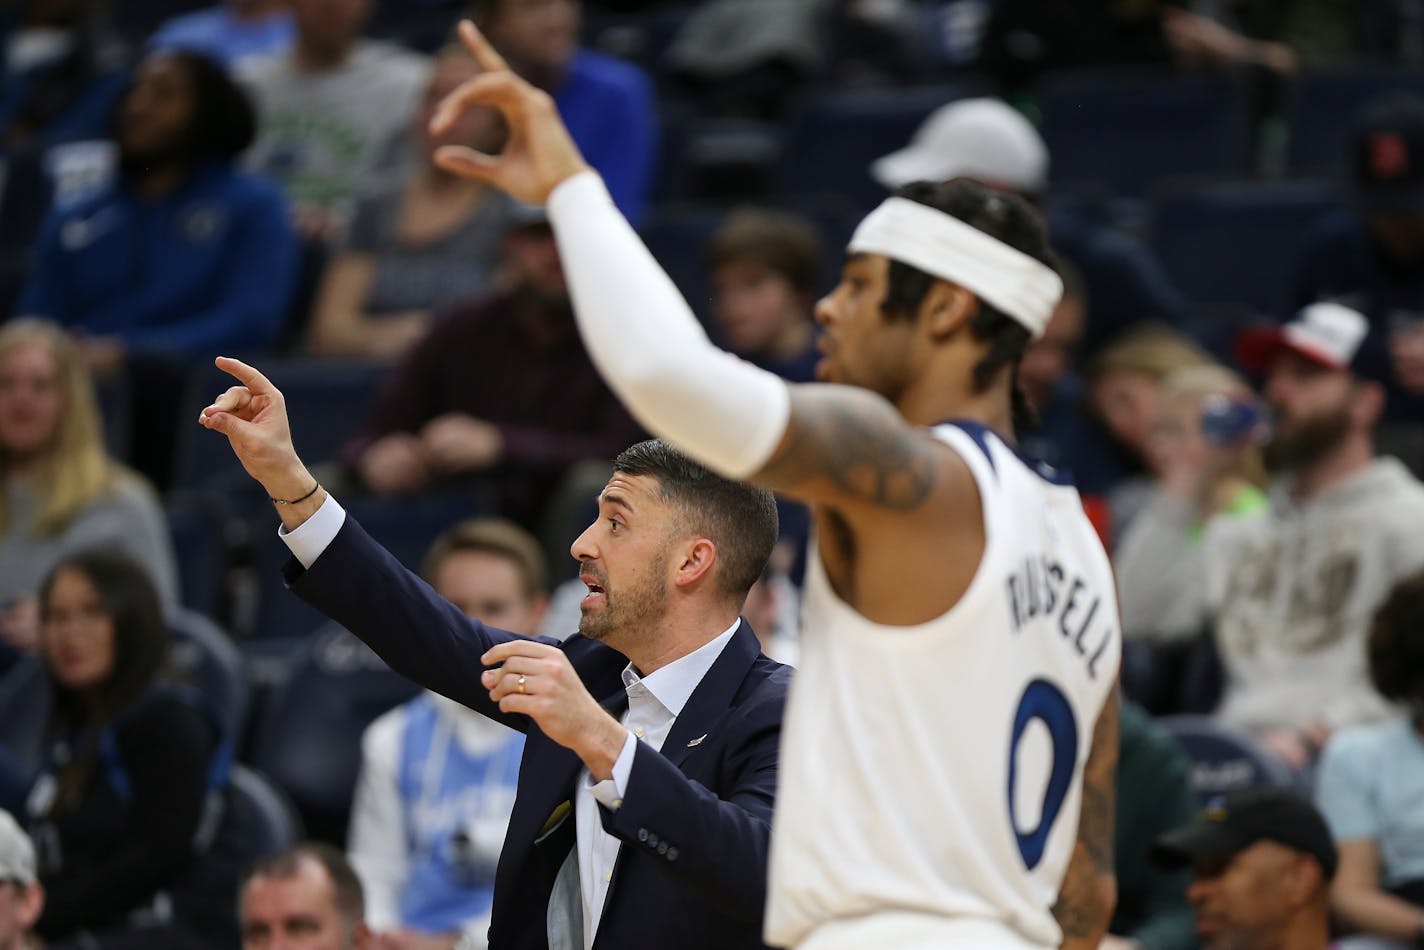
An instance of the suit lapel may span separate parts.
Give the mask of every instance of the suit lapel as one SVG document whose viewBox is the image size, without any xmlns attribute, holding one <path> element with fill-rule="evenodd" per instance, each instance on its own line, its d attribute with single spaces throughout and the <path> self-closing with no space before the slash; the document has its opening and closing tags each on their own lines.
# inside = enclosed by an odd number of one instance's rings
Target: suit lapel
<svg viewBox="0 0 1424 950">
<path fill-rule="evenodd" d="M 677 717 L 661 750 L 662 755 L 679 768 L 692 750 L 708 738 L 708 733 L 731 704 L 760 652 L 759 641 L 747 622 L 743 619 L 720 655 L 698 685 Z"/>
</svg>

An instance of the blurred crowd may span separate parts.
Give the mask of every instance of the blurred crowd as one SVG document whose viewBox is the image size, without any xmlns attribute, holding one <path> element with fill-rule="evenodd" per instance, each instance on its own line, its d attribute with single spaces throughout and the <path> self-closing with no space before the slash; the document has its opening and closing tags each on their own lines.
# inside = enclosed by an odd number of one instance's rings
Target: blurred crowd
<svg viewBox="0 0 1424 950">
<path fill-rule="evenodd" d="M 1411 0 L 852 0 L 227 0 L 0 0 L 0 947 L 263 948 L 304 933 L 309 947 L 480 948 L 524 739 L 402 679 L 284 590 L 272 509 L 196 415 L 226 384 L 211 363 L 221 353 L 255 361 L 288 396 L 298 449 L 376 538 L 467 614 L 518 633 L 571 634 L 583 592 L 567 547 L 590 519 L 611 458 L 640 433 L 599 377 L 578 339 L 554 237 L 542 210 L 441 170 L 432 156 L 445 143 L 498 152 L 507 133 L 496 112 L 471 112 L 440 136 L 427 129 L 436 102 L 479 72 L 451 26 L 470 15 L 520 74 L 549 92 L 577 144 L 720 345 L 793 382 L 816 378 L 816 299 L 834 283 L 849 230 L 889 191 L 913 180 L 967 177 L 1028 199 L 1041 211 L 1064 272 L 1065 298 L 1018 370 L 1035 423 L 1018 434 L 1022 454 L 1072 475 L 1114 561 L 1126 641 L 1118 822 L 1119 905 L 1107 947 L 1406 947 L 1424 943 L 1424 313 L 1424 4 Z M 795 664 L 807 516 L 786 505 L 780 546 L 745 607 L 768 655 Z"/>
</svg>

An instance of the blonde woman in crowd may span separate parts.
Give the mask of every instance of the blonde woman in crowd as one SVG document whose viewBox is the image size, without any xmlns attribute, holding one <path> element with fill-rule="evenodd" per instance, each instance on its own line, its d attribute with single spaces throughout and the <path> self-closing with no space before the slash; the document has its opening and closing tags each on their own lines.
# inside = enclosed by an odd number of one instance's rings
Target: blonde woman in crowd
<svg viewBox="0 0 1424 950">
<path fill-rule="evenodd" d="M 1109 493 L 1112 538 L 1115 546 L 1136 515 L 1153 495 L 1153 479 L 1160 474 L 1154 467 L 1152 440 L 1162 409 L 1162 384 L 1167 377 L 1183 368 L 1214 364 L 1209 354 L 1187 338 L 1165 326 L 1150 323 L 1128 333 L 1104 349 L 1088 367 L 1089 405 L 1112 438 L 1130 454 L 1144 474 L 1124 481 Z"/>
<path fill-rule="evenodd" d="M 80 550 L 101 547 L 119 548 L 142 564 L 152 578 L 166 607 L 177 604 L 177 570 L 162 512 L 153 490 L 139 477 L 106 454 L 93 384 L 77 345 L 54 324 L 21 318 L 0 326 L 0 648 L 26 651 L 33 647 L 38 627 L 37 591 L 42 579 L 57 562 Z"/>
<path fill-rule="evenodd" d="M 1175 371 L 1161 381 L 1157 417 L 1148 440 L 1149 467 L 1157 474 L 1147 501 L 1121 536 L 1112 560 L 1119 582 L 1124 635 L 1168 642 L 1182 641 L 1200 633 L 1208 615 L 1202 542 L 1207 523 L 1216 517 L 1258 517 L 1267 507 L 1261 447 L 1266 434 L 1264 412 L 1248 385 L 1234 373 L 1218 365 L 1197 365 Z"/>
</svg>

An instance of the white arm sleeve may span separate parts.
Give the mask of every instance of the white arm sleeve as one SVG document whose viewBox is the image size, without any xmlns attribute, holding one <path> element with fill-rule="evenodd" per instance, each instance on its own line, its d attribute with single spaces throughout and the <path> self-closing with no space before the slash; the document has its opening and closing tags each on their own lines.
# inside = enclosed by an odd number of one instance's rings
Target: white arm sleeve
<svg viewBox="0 0 1424 950">
<path fill-rule="evenodd" d="M 585 347 L 607 384 L 643 426 L 725 477 L 743 478 L 759 470 L 770 458 L 786 429 L 791 410 L 786 382 L 712 345 L 685 300 L 614 205 L 601 179 L 590 170 L 565 180 L 550 194 L 548 209 Z"/>
</svg>

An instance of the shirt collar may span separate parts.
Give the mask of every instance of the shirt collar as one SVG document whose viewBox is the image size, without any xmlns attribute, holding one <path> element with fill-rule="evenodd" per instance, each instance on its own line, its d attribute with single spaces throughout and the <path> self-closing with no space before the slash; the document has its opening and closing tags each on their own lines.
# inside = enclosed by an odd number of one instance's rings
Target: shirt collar
<svg viewBox="0 0 1424 950">
<path fill-rule="evenodd" d="M 621 674 L 626 690 L 640 683 L 673 717 L 679 715 L 690 697 L 725 648 L 741 622 L 739 617 L 723 633 L 691 653 L 643 677 L 639 676 L 630 662 Z"/>
</svg>

